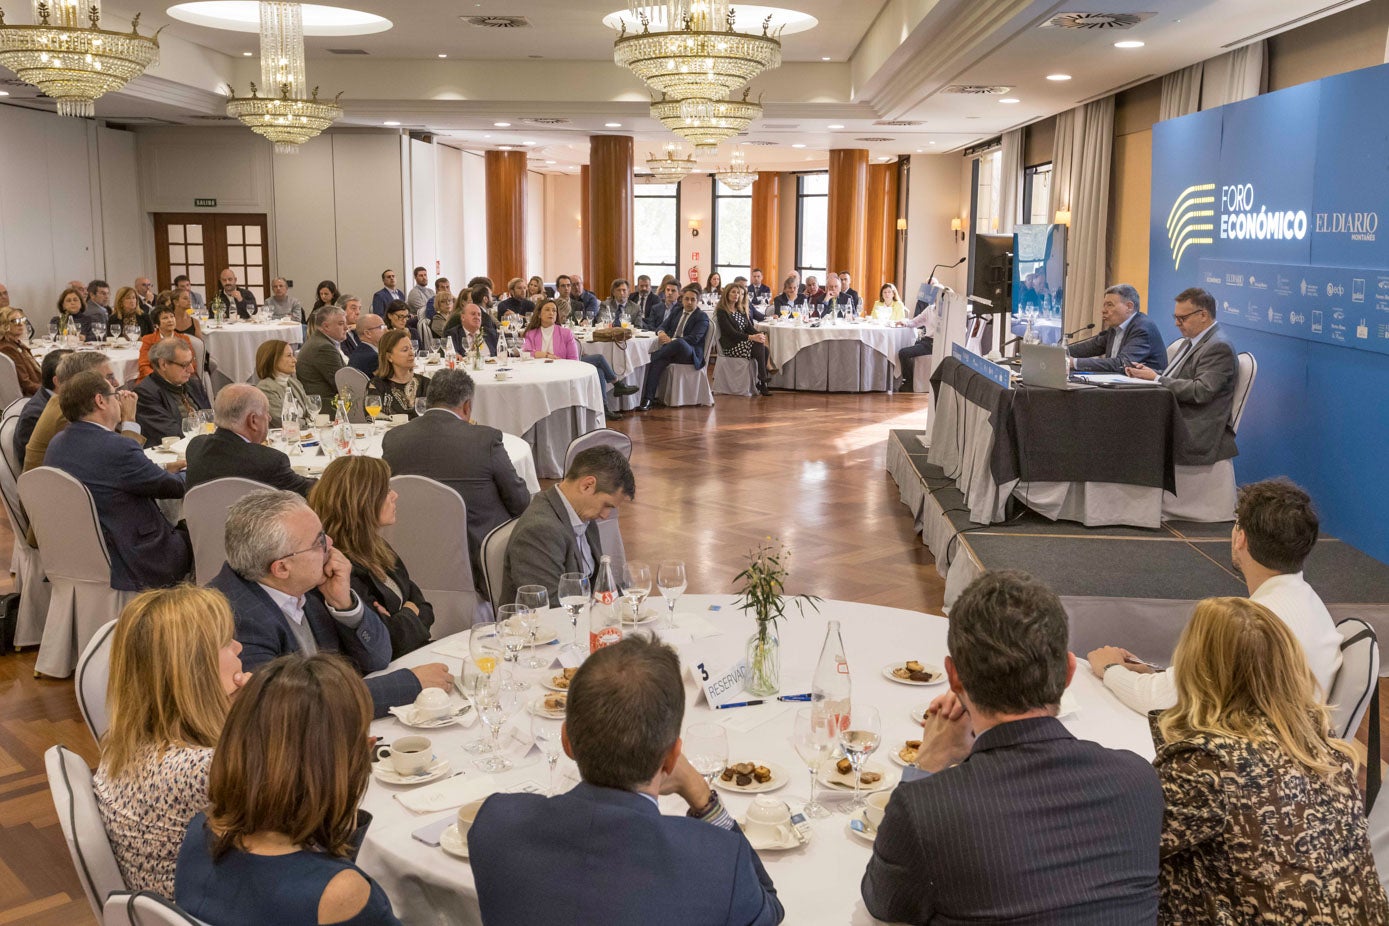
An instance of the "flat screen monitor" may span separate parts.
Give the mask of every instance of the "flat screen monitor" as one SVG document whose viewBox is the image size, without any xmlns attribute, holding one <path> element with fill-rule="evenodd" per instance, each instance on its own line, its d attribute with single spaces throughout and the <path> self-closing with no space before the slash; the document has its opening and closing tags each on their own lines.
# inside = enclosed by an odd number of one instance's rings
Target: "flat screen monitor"
<svg viewBox="0 0 1389 926">
<path fill-rule="evenodd" d="M 1015 314 L 1024 312 L 1042 317 L 1060 318 L 1063 313 L 1066 264 L 1066 226 L 1058 224 L 1016 225 L 1014 233 L 1014 257 L 1012 277 L 1012 310 Z"/>
<path fill-rule="evenodd" d="M 970 295 L 988 300 L 992 307 L 975 303 L 972 310 L 977 314 L 1008 314 L 1011 310 L 1011 290 L 1013 274 L 1012 268 L 1014 239 L 1008 235 L 976 235 L 973 240 L 972 270 Z"/>
<path fill-rule="evenodd" d="M 936 302 L 942 290 L 942 285 L 928 282 L 922 284 L 919 288 L 912 316 L 918 315 L 925 309 Z"/>
</svg>

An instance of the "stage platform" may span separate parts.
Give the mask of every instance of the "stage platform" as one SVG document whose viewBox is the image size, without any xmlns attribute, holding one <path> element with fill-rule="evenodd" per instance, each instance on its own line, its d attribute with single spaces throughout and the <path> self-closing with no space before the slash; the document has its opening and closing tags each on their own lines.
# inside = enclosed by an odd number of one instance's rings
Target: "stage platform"
<svg viewBox="0 0 1389 926">
<path fill-rule="evenodd" d="M 1124 527 L 1088 528 L 1074 522 L 1050 521 L 1025 508 L 1007 522 L 985 526 L 971 521 L 962 495 L 941 468 L 930 465 L 918 431 L 893 430 L 888 437 L 887 468 L 899 487 L 900 495 L 946 581 L 946 612 L 964 587 L 985 570 L 1016 569 L 1032 574 L 1057 591 L 1070 617 L 1072 648 L 1081 655 L 1103 644 L 1124 645 L 1146 659 L 1167 664 L 1177 640 L 1197 601 L 1205 597 L 1246 595 L 1246 585 L 1230 564 L 1230 523 L 1164 522 L 1159 530 Z M 1347 544 L 1323 534 L 1306 564 L 1305 575 L 1337 620 L 1358 616 L 1372 625 L 1382 641 L 1389 640 L 1389 567 Z"/>
</svg>

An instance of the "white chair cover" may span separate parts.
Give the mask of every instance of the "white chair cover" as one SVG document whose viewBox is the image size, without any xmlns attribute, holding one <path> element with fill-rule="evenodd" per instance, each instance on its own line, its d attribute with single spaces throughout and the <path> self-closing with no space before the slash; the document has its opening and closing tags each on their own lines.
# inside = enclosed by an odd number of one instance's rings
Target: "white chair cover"
<svg viewBox="0 0 1389 926">
<path fill-rule="evenodd" d="M 694 405 L 701 406 L 711 406 L 715 404 L 707 370 L 710 359 L 718 342 L 716 327 L 711 323 L 706 337 L 705 358 L 705 369 L 696 370 L 693 365 L 679 364 L 669 364 L 657 391 L 657 399 L 667 406 L 674 407 Z"/>
<path fill-rule="evenodd" d="M 190 334 L 187 336 L 191 344 L 198 372 L 198 376 L 202 382 L 209 398 L 213 397 L 220 386 L 215 382 L 207 366 L 207 353 L 205 344 L 202 339 Z M 231 381 L 227 377 L 221 376 L 222 386 Z"/>
<path fill-rule="evenodd" d="M 181 909 L 172 901 L 150 891 L 134 893 L 123 891 L 111 893 L 104 905 L 103 926 L 200 926 L 205 922 L 195 918 Z"/>
<path fill-rule="evenodd" d="M 1345 740 L 1354 737 L 1369 705 L 1380 672 L 1380 654 L 1374 629 L 1367 623 L 1355 617 L 1337 623 L 1336 627 L 1343 640 L 1341 646 L 1342 664 L 1325 697 L 1331 714 L 1333 735 Z"/>
<path fill-rule="evenodd" d="M 62 746 L 55 745 L 45 752 L 45 764 L 50 788 L 58 818 L 83 890 L 97 917 L 102 917 L 104 902 L 112 892 L 126 889 L 101 819 L 93 786 L 92 773 L 81 757 Z"/>
<path fill-rule="evenodd" d="M 631 438 L 625 434 L 612 429 L 601 428 L 582 435 L 572 440 L 565 452 L 564 471 L 568 471 L 578 453 L 595 446 L 613 446 L 630 460 L 632 448 Z"/>
<path fill-rule="evenodd" d="M 505 559 L 510 538 L 518 519 L 512 519 L 494 528 L 484 539 L 481 546 L 480 554 L 483 560 L 483 572 L 487 587 L 485 591 L 487 599 L 492 605 L 493 613 L 497 613 L 503 588 Z"/>
<path fill-rule="evenodd" d="M 712 390 L 714 394 L 753 396 L 756 391 L 756 362 L 750 358 L 730 357 L 720 352 L 714 367 Z"/>
<path fill-rule="evenodd" d="M 18 379 L 15 364 L 10 357 L 0 354 L 0 407 L 7 407 L 18 399 L 24 398 Z"/>
<path fill-rule="evenodd" d="M 460 495 L 450 487 L 423 475 L 394 476 L 389 482 L 397 494 L 397 524 L 384 529 L 383 534 L 404 563 L 410 575 L 434 610 L 433 639 L 439 639 L 470 628 L 475 620 L 479 598 L 475 588 L 466 530 L 466 505 Z M 442 530 L 421 530 L 424 525 L 440 525 Z"/>
<path fill-rule="evenodd" d="M 14 577 L 15 590 L 20 596 L 14 643 L 19 646 L 32 646 L 40 644 L 50 601 L 50 587 L 46 579 L 38 549 L 28 544 L 29 520 L 20 501 L 17 483 L 22 468 L 14 448 L 14 439 L 19 417 L 27 400 L 22 397 L 7 405 L 0 421 L 0 495 L 15 535 L 10 569 Z"/>
<path fill-rule="evenodd" d="M 1233 519 L 1237 497 L 1233 461 L 1226 460 L 1207 466 L 1174 466 L 1176 493 L 1163 493 L 1162 515 L 1165 520 L 1183 520 L 1201 522 L 1221 522 Z M 1237 356 L 1237 377 L 1231 412 L 1231 423 L 1237 433 L 1257 372 L 1257 362 L 1251 353 L 1243 352 Z"/>
<path fill-rule="evenodd" d="M 198 485 L 188 491 L 183 501 L 184 517 L 188 527 L 194 558 L 196 584 L 204 585 L 211 581 L 221 569 L 225 561 L 225 526 L 228 510 L 234 503 L 252 492 L 273 489 L 269 485 L 239 477 L 226 477 Z"/>
<path fill-rule="evenodd" d="M 346 391 L 351 397 L 352 406 L 349 410 L 349 420 L 353 423 L 365 423 L 368 419 L 364 406 L 366 393 L 369 383 L 368 377 L 358 369 L 345 366 L 338 369 L 335 374 L 335 384 L 339 392 Z"/>
<path fill-rule="evenodd" d="M 79 658 L 75 673 L 75 689 L 79 710 L 95 740 L 99 743 L 110 725 L 106 709 L 107 687 L 110 671 L 111 648 L 117 620 L 111 620 L 98 630 Z"/>
<path fill-rule="evenodd" d="M 930 354 L 913 358 L 912 379 L 912 393 L 927 393 L 931 391 L 930 378 L 934 369 L 934 356 Z"/>
<path fill-rule="evenodd" d="M 103 624 L 118 617 L 125 604 L 138 593 L 113 589 L 110 584 L 110 561 L 92 496 L 81 482 L 61 470 L 45 465 L 20 476 L 19 489 L 26 510 L 34 513 L 33 524 L 51 586 L 51 599 L 34 671 L 53 677 L 71 676 L 78 656 Z"/>
</svg>

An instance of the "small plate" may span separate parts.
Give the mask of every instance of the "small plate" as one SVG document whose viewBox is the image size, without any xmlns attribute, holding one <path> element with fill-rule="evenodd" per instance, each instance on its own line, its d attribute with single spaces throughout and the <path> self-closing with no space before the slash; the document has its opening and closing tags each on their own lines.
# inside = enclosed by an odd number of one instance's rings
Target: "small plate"
<svg viewBox="0 0 1389 926">
<path fill-rule="evenodd" d="M 931 681 L 917 681 L 901 678 L 893 674 L 893 670 L 905 667 L 905 663 L 891 663 L 883 667 L 882 674 L 890 680 L 900 684 L 918 686 L 928 686 L 940 684 L 946 681 L 946 675 L 940 667 L 929 664 L 922 664 L 924 669 L 934 675 Z"/>
<path fill-rule="evenodd" d="M 875 842 L 876 836 L 876 830 L 861 814 L 853 819 L 845 826 L 850 835 L 865 843 L 871 845 Z M 862 824 L 864 830 L 856 829 L 853 825 L 854 821 Z"/>
<path fill-rule="evenodd" d="M 772 839 L 759 835 L 755 836 L 745 829 L 746 820 L 736 820 L 740 828 L 744 830 L 744 834 L 752 848 L 757 851 L 777 851 L 798 848 L 802 845 L 790 823 L 785 824 L 785 831 L 783 836 L 780 840 Z M 807 844 L 811 840 L 807 838 Z"/>
<path fill-rule="evenodd" d="M 877 772 L 882 776 L 877 782 L 863 785 L 860 791 L 864 794 L 890 789 L 896 786 L 901 776 L 897 770 L 879 762 L 870 761 L 865 768 L 864 772 Z M 841 775 L 832 763 L 826 763 L 820 767 L 819 781 L 834 791 L 843 792 L 853 792 L 855 779 L 854 772 Z"/>
<path fill-rule="evenodd" d="M 789 780 L 789 773 L 781 766 L 768 762 L 754 763 L 754 765 L 763 765 L 772 773 L 772 777 L 765 783 L 759 783 L 754 779 L 753 783 L 747 786 L 738 786 L 734 780 L 724 781 L 720 775 L 716 775 L 713 782 L 714 786 L 731 793 L 749 794 L 767 792 L 779 789 L 787 784 Z"/>
<path fill-rule="evenodd" d="M 629 624 L 644 625 L 658 619 L 662 614 L 662 610 L 651 607 L 644 601 L 635 621 L 631 620 L 630 609 L 625 607 L 625 602 L 618 605 L 622 608 L 622 624 Z"/>
<path fill-rule="evenodd" d="M 528 710 L 537 716 L 555 719 L 563 719 L 565 716 L 565 709 L 554 710 L 544 707 L 544 701 L 547 696 L 542 696 L 531 701 L 528 706 Z M 563 694 L 566 692 L 559 692 Z"/>
<path fill-rule="evenodd" d="M 902 745 L 898 747 L 896 751 L 892 752 L 889 757 L 894 763 L 902 767 L 914 767 L 915 762 L 908 762 L 901 757 L 901 750 L 907 747 L 904 740 Z"/>
<path fill-rule="evenodd" d="M 437 729 L 459 723 L 463 715 L 472 709 L 470 704 L 458 704 L 454 703 L 450 714 L 438 719 L 423 721 L 414 720 L 413 705 L 407 705 L 400 709 L 400 715 L 392 711 L 391 715 L 405 726 L 418 729 Z"/>
<path fill-rule="evenodd" d="M 556 674 L 552 673 L 546 675 L 541 681 L 541 686 L 553 692 L 568 693 L 568 687 L 560 687 L 554 684 L 554 678 L 559 677 L 563 677 Z"/>
<path fill-rule="evenodd" d="M 392 785 L 405 785 L 414 786 L 438 780 L 448 774 L 451 770 L 450 762 L 435 756 L 433 762 L 427 771 L 423 774 L 411 776 L 402 776 L 390 766 L 389 760 L 381 760 L 373 763 L 371 769 L 373 776 L 382 783 Z"/>
<path fill-rule="evenodd" d="M 468 860 L 469 856 L 467 843 L 459 833 L 457 823 L 449 825 L 440 835 L 440 847 L 445 853 L 460 859 Z"/>
</svg>

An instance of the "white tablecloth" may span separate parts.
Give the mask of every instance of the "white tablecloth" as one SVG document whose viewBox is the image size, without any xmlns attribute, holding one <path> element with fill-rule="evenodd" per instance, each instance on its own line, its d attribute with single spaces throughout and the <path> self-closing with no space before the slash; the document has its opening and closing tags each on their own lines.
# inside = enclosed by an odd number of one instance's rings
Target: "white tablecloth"
<svg viewBox="0 0 1389 926">
<path fill-rule="evenodd" d="M 641 332 L 621 346 L 611 342 L 591 342 L 591 333 L 584 329 L 579 329 L 575 332 L 582 355 L 602 355 L 607 359 L 621 382 L 641 388 L 644 384 L 651 353 L 658 345 L 656 335 L 646 332 Z M 640 403 L 640 392 L 615 400 L 619 410 L 630 410 Z"/>
<path fill-rule="evenodd" d="M 131 346 L 112 346 L 108 343 L 100 346 L 94 345 L 84 345 L 80 350 L 99 350 L 109 358 L 114 375 L 121 384 L 133 383 L 138 375 L 139 345 Z M 54 348 L 45 343 L 41 346 L 31 347 L 36 358 L 41 362 L 43 357 Z"/>
<path fill-rule="evenodd" d="M 233 382 L 253 382 L 256 353 L 261 344 L 268 340 L 276 339 L 299 345 L 303 339 L 301 326 L 294 322 L 272 322 L 267 324 L 245 321 L 230 322 L 218 327 L 211 327 L 205 320 L 202 324 L 205 346 L 214 360 L 217 371 Z"/>
<path fill-rule="evenodd" d="M 782 691 L 786 694 L 807 692 L 829 619 L 840 619 L 856 700 L 878 706 L 883 720 L 883 745 L 873 762 L 887 764 L 902 742 L 920 732 L 910 721 L 910 711 L 945 690 L 945 686 L 919 687 L 893 683 L 880 674 L 884 664 L 914 658 L 941 666 L 946 650 L 946 620 L 921 613 L 839 601 L 826 601 L 804 617 L 792 615 L 782 623 Z M 357 862 L 386 890 L 397 914 L 405 924 L 480 924 L 470 865 L 412 838 L 413 832 L 456 811 L 415 815 L 393 798 L 406 789 L 371 781 L 363 805 L 375 816 Z M 786 922 L 803 926 L 873 923 L 860 900 L 859 883 L 872 850 L 847 832 L 848 816 L 837 813 L 816 822 L 810 844 L 790 851 L 760 853 L 786 910 Z M 798 809 L 809 796 L 809 776 L 789 740 L 797 702 L 715 711 L 694 702 L 695 690 L 686 674 L 687 723 L 716 721 L 729 730 L 730 761 L 773 762 L 790 772 L 790 784 L 772 793 Z M 1071 687 L 1078 709 L 1061 720 L 1075 735 L 1152 758 L 1153 750 L 1144 718 L 1124 708 L 1081 663 Z M 742 655 L 755 626 L 752 618 L 733 608 L 730 596 L 686 595 L 677 607 L 677 626 L 682 615 L 712 623 L 722 633 L 679 646 L 685 664 L 694 658 L 726 666 Z M 477 769 L 463 745 L 481 734 L 481 723 L 469 729 L 454 726 L 428 732 L 437 753 L 470 780 L 492 778 L 497 790 L 513 789 L 527 781 L 546 787 L 548 768 L 535 750 L 510 771 L 493 777 Z M 435 652 L 432 647 L 410 654 L 391 667 L 441 660 L 456 671 L 462 660 Z M 412 732 L 394 718 L 374 722 L 372 732 L 387 742 Z M 547 616 L 564 643 L 570 639 L 568 620 L 555 610 Z M 729 810 L 740 819 L 752 798 L 724 794 Z M 685 809 L 677 797 L 662 800 L 663 811 L 677 815 Z M 575 775 L 574 763 L 562 758 L 560 769 Z M 433 646 L 456 646 L 463 633 Z M 843 801 L 821 788 L 822 799 Z M 544 692 L 532 685 L 535 697 Z"/>
<path fill-rule="evenodd" d="M 915 343 L 917 329 L 867 322 L 835 323 L 825 322 L 816 328 L 780 321 L 759 324 L 759 328 L 767 333 L 770 358 L 782 370 L 773 378 L 773 384 L 782 388 L 806 388 L 835 391 L 865 391 L 883 389 L 890 391 L 901 375 L 898 351 Z M 817 369 L 822 362 L 828 369 L 808 380 L 794 369 L 798 354 L 812 348 Z M 861 371 L 863 363 L 877 369 Z M 846 368 L 841 371 L 835 371 L 836 365 Z"/>
</svg>

